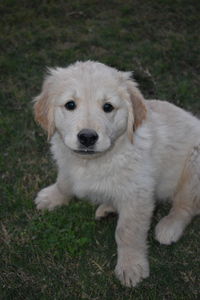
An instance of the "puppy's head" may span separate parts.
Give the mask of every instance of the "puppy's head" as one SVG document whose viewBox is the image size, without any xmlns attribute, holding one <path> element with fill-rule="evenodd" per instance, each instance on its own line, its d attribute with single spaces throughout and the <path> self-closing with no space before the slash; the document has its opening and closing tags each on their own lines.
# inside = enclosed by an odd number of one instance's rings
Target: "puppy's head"
<svg viewBox="0 0 200 300">
<path fill-rule="evenodd" d="M 128 135 L 130 142 L 133 142 L 134 131 L 141 125 L 146 116 L 146 109 L 143 97 L 137 87 L 136 83 L 130 79 L 131 73 L 127 72 L 122 72 L 97 62 L 88 61 L 86 62 L 78 62 L 66 68 L 49 69 L 49 73 L 44 82 L 41 94 L 34 99 L 35 118 L 47 132 L 50 138 L 56 131 L 60 134 L 65 145 L 75 153 L 86 155 L 90 155 L 104 152 L 110 149 L 116 142 L 119 137 L 125 134 Z"/>
</svg>

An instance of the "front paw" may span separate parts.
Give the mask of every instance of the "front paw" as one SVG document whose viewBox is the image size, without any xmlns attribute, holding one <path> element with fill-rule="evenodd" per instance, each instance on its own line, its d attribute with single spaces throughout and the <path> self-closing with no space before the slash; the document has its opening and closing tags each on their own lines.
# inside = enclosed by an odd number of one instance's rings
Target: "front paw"
<svg viewBox="0 0 200 300">
<path fill-rule="evenodd" d="M 124 286 L 131 287 L 135 287 L 143 278 L 147 278 L 149 275 L 149 266 L 148 261 L 145 257 L 141 257 L 140 255 L 129 254 L 127 255 L 123 255 L 125 256 L 119 258 L 115 269 L 115 273 L 117 277 Z"/>
<path fill-rule="evenodd" d="M 38 194 L 34 201 L 38 210 L 44 210 L 46 209 L 50 211 L 54 209 L 55 207 L 60 206 L 65 203 L 66 204 L 69 202 L 63 194 L 62 195 L 58 189 L 56 184 L 54 184 L 50 186 L 41 190 Z"/>
</svg>

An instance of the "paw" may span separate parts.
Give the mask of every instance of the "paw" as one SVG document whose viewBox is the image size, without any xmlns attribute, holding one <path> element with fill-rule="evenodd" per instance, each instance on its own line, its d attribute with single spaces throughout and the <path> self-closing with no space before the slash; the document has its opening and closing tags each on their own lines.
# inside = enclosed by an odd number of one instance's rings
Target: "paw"
<svg viewBox="0 0 200 300">
<path fill-rule="evenodd" d="M 162 244 L 169 245 L 172 243 L 177 241 L 181 236 L 183 232 L 185 226 L 181 220 L 177 218 L 177 219 L 173 216 L 168 215 L 168 216 L 165 217 L 161 219 L 161 220 L 157 225 L 155 231 L 155 238 Z"/>
<path fill-rule="evenodd" d="M 38 210 L 44 210 L 46 209 L 50 211 L 54 209 L 55 207 L 60 206 L 65 203 L 65 204 L 68 202 L 64 195 L 62 195 L 58 189 L 56 184 L 54 184 L 50 186 L 41 190 L 38 194 L 34 201 Z"/>
<path fill-rule="evenodd" d="M 95 215 L 95 219 L 98 220 L 99 220 L 106 217 L 110 214 L 116 214 L 116 213 L 115 209 L 111 206 L 109 205 L 103 204 L 99 206 L 96 211 Z"/>
<path fill-rule="evenodd" d="M 133 254 L 131 255 L 126 255 L 119 259 L 115 269 L 115 273 L 117 277 L 124 286 L 130 287 L 134 287 L 143 279 L 148 277 L 149 275 L 149 265 L 147 260 L 145 257 L 137 256 L 139 255 L 135 256 Z"/>
</svg>

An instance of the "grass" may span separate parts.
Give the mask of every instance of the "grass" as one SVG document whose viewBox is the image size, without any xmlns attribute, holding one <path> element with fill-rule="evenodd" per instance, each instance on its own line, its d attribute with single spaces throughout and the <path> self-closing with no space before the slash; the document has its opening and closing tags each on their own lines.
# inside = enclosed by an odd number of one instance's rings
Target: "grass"
<svg viewBox="0 0 200 300">
<path fill-rule="evenodd" d="M 45 135 L 33 120 L 31 99 L 39 92 L 46 66 L 66 66 L 74 61 L 91 59 L 100 61 L 123 70 L 134 70 L 134 75 L 146 97 L 166 99 L 198 115 L 200 112 L 199 89 L 200 37 L 200 2 L 196 0 L 191 1 L 181 0 L 133 1 L 107 0 L 79 0 L 71 1 L 53 0 L 27 1 L 5 0 L 0 2 L 0 28 L 1 32 L 0 43 L 1 47 L 0 62 L 1 69 L 0 92 L 0 196 L 0 218 L 1 222 L 0 247 L 1 256 L 0 267 L 0 298 L 8 300 L 13 299 L 116 299 L 198 299 L 200 294 L 199 287 L 200 262 L 199 257 L 199 224 L 197 217 L 188 228 L 182 238 L 178 243 L 168 247 L 159 245 L 154 239 L 153 232 L 156 223 L 170 208 L 159 207 L 155 213 L 149 235 L 149 255 L 151 270 L 151 276 L 134 289 L 123 288 L 112 274 L 116 261 L 116 248 L 114 237 L 116 222 L 115 217 L 98 223 L 94 221 L 95 208 L 86 202 L 76 201 L 69 206 L 55 210 L 54 212 L 41 214 L 36 211 L 33 200 L 39 189 L 53 182 L 56 176 L 56 170 L 51 160 Z"/>
</svg>

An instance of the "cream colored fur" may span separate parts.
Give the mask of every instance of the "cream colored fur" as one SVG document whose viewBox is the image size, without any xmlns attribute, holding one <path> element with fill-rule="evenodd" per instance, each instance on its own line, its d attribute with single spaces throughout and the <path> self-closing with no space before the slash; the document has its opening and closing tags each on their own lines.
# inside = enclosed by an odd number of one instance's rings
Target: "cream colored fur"
<svg viewBox="0 0 200 300">
<path fill-rule="evenodd" d="M 101 204 L 96 213 L 97 220 L 111 212 L 115 211 L 119 214 L 115 237 L 117 244 L 118 258 L 115 272 L 120 281 L 127 286 L 134 286 L 149 275 L 149 267 L 147 253 L 147 236 L 156 199 L 164 200 L 171 199 L 172 203 L 172 208 L 168 216 L 164 217 L 156 227 L 156 238 L 160 243 L 168 245 L 178 240 L 186 226 L 196 214 L 200 213 L 200 121 L 189 113 L 167 102 L 154 100 L 145 100 L 135 84 L 130 78 L 130 73 L 122 72 L 96 62 L 89 61 L 77 63 L 66 68 L 51 69 L 45 80 L 41 94 L 35 98 L 35 113 L 36 119 L 48 133 L 51 140 L 51 149 L 58 166 L 58 175 L 56 183 L 40 191 L 35 200 L 38 209 L 51 209 L 63 204 L 67 204 L 73 196 L 89 199 L 94 202 Z M 79 150 L 80 146 L 76 135 L 84 128 L 94 129 L 98 134 L 99 138 L 95 145 L 93 154 L 83 154 L 75 152 Z M 69 112 L 64 105 L 70 100 L 76 101 L 77 108 Z M 105 102 L 109 102 L 115 107 L 111 113 L 105 113 L 102 108 Z"/>
</svg>

